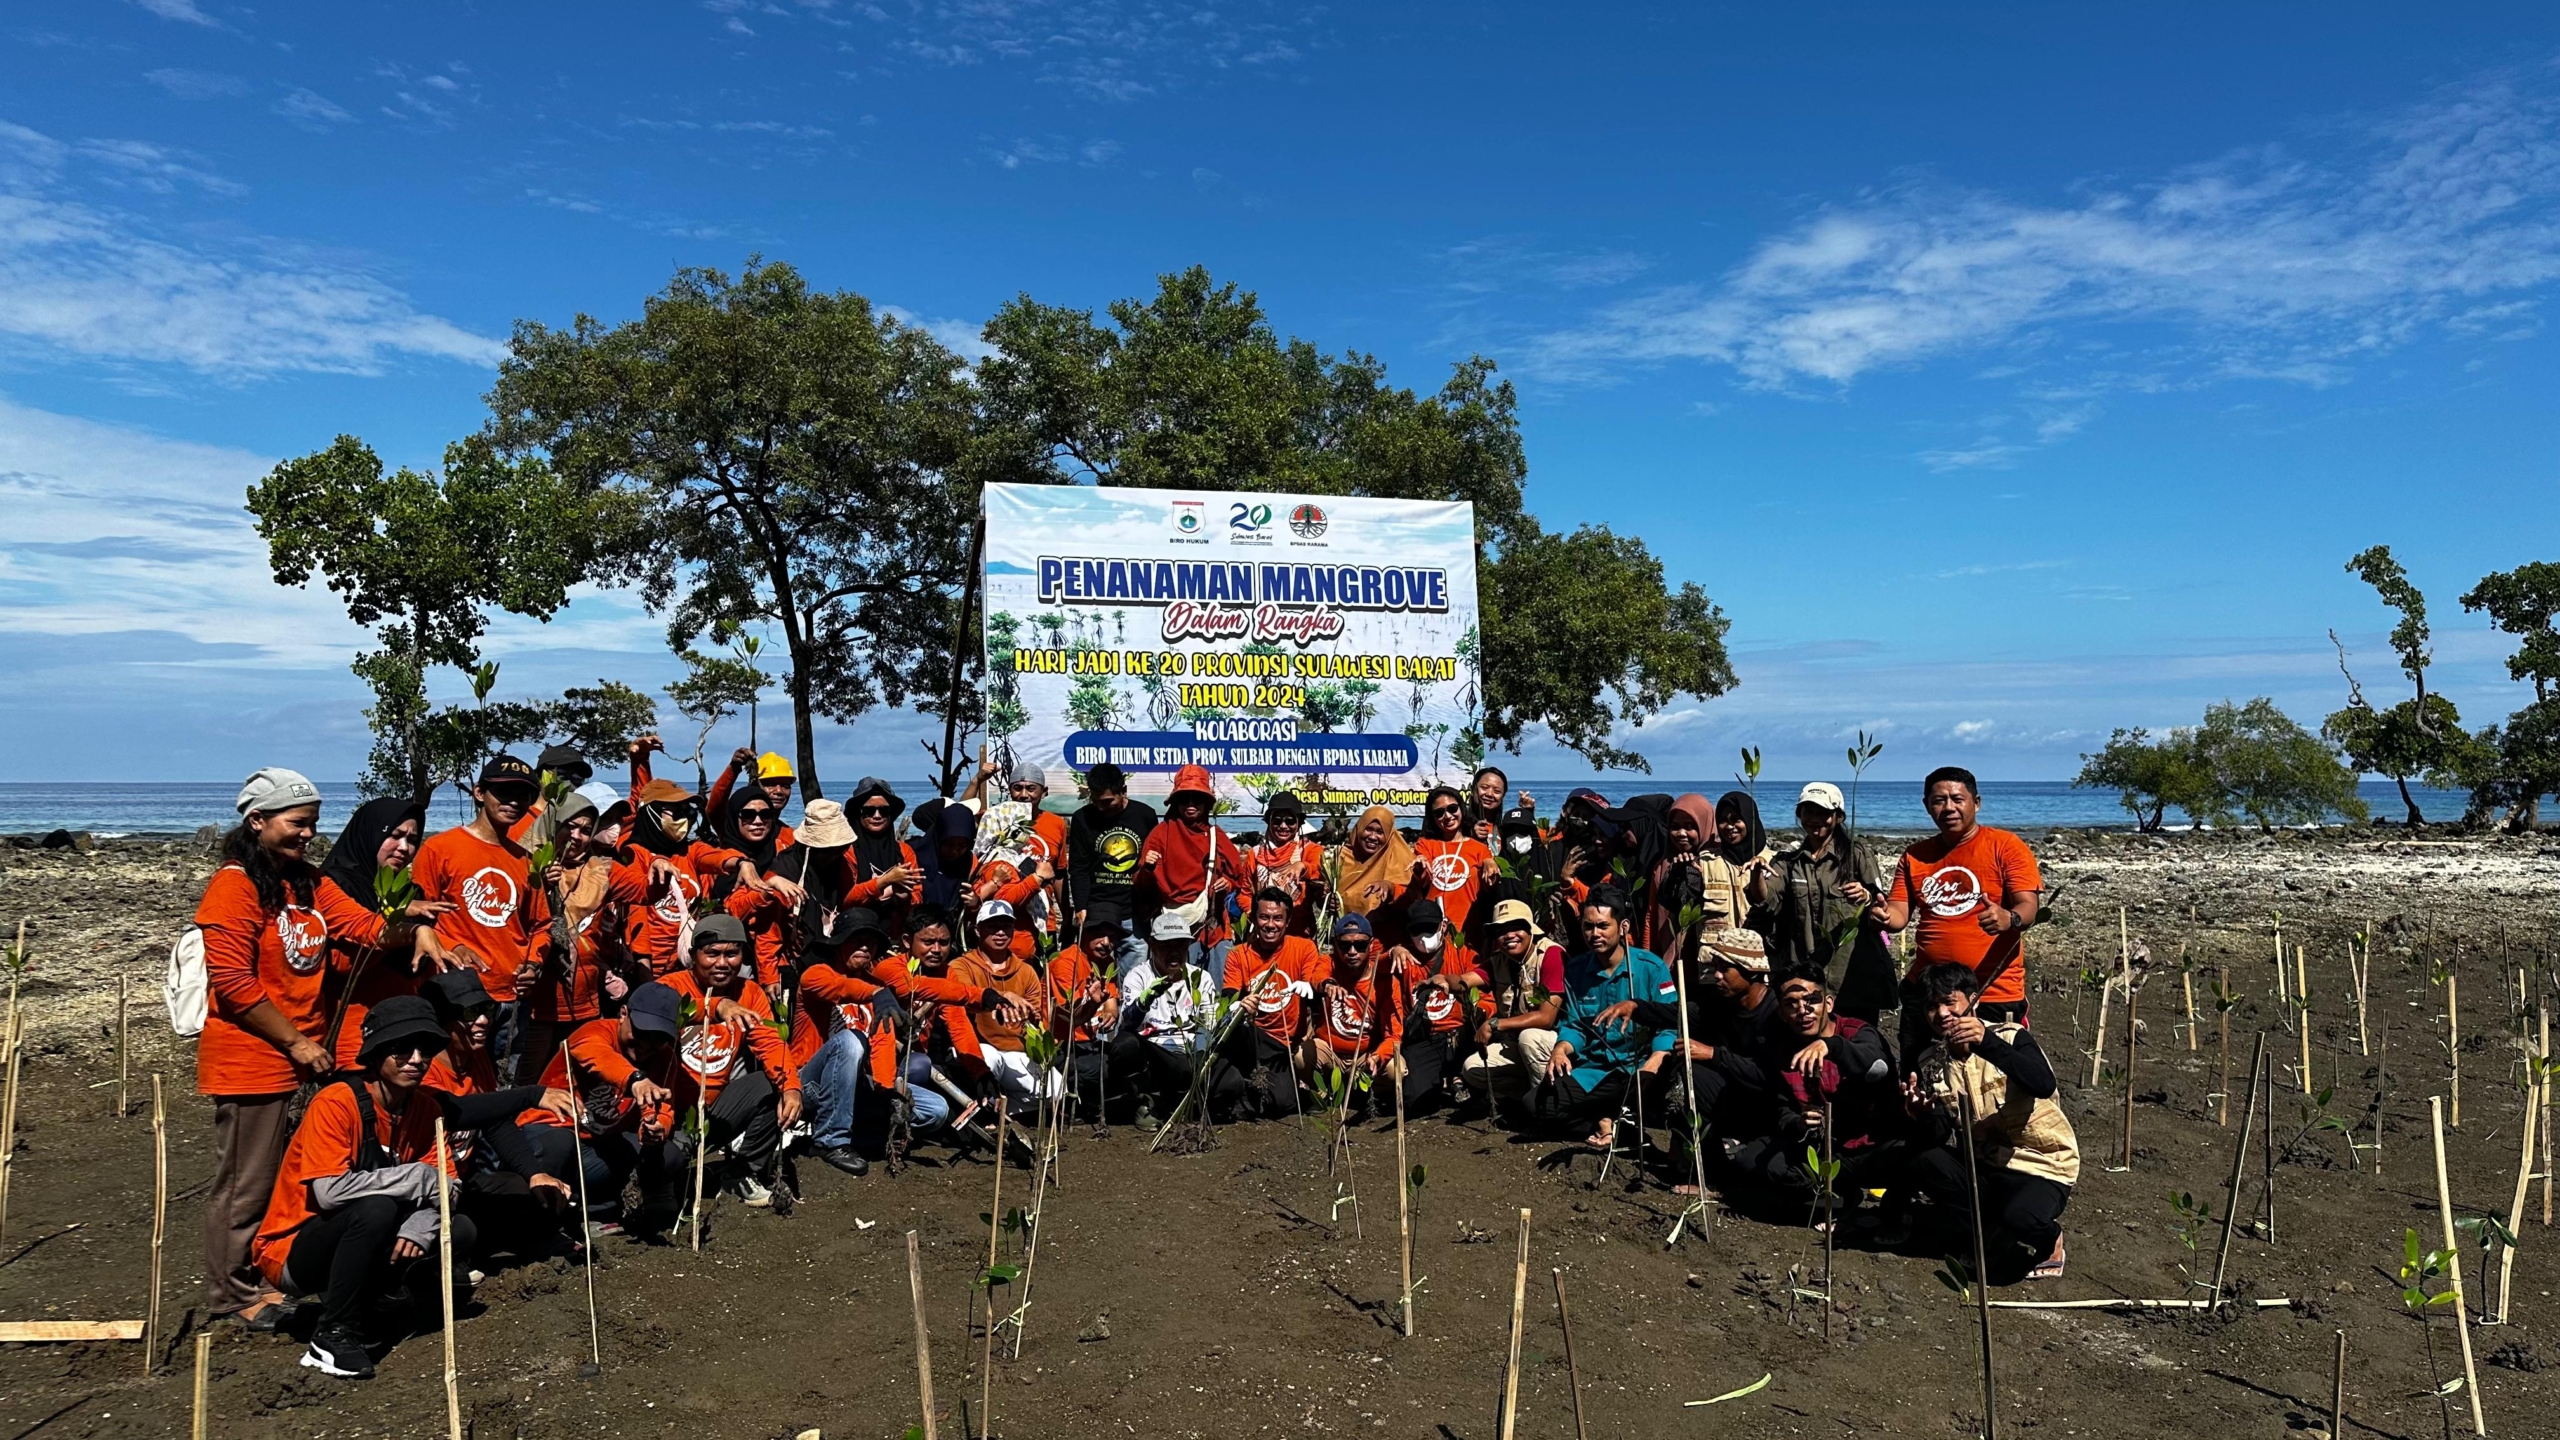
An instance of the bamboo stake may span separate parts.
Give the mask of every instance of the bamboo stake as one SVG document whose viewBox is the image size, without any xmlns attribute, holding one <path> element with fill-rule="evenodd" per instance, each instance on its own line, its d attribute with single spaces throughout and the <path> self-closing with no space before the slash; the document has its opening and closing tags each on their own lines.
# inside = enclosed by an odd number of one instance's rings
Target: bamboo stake
<svg viewBox="0 0 2560 1440">
<path fill-rule="evenodd" d="M 1974 1289 L 1980 1329 L 1984 1414 L 1984 1440 L 1997 1440 L 1996 1395 L 1985 1246 L 1978 1172 L 1976 1166 L 1974 1138 L 1974 1115 L 1970 1094 L 1960 1088 L 1957 1093 L 1971 1220 Z"/>
<path fill-rule="evenodd" d="M 167 1184 L 167 1134 L 161 1075 L 155 1072 L 152 1078 L 152 1123 L 155 1161 L 153 1213 L 149 1271 L 151 1288 L 146 1303 L 144 1357 L 146 1378 L 151 1374 L 156 1363 L 166 1230 Z"/>
<path fill-rule="evenodd" d="M 1499 1428 L 1500 1440 L 1514 1440 L 1525 1305 L 1525 1289 L 1529 1250 L 1531 1210 L 1524 1207 L 1519 1212 L 1519 1232 L 1505 1381 Z"/>
<path fill-rule="evenodd" d="M 2307 979 L 2307 954 L 2305 947 L 2297 946 L 2295 951 L 2296 971 L 2296 993 L 2300 1014 L 2300 1028 L 2299 1035 L 2301 1060 L 2298 1079 L 2305 1096 L 2313 1094 L 2313 1083 L 2310 995 Z"/>
<path fill-rule="evenodd" d="M 2290 998 L 2286 971 L 2281 916 L 2279 912 L 2274 918 L 2274 963 L 2277 994 L 2281 1015 L 2290 1016 Z"/>
<path fill-rule="evenodd" d="M 912 1229 L 906 1235 L 907 1253 L 919 1380 L 923 1440 L 936 1440 L 935 1402 L 929 1348 L 929 1334 L 924 1306 L 918 1232 Z"/>
<path fill-rule="evenodd" d="M 2192 1055 L 2200 1051 L 2200 1038 L 2198 1034 L 2192 971 L 2187 965 L 2187 945 L 2182 940 L 2180 957 L 2182 986 L 2185 1007 L 2187 1048 Z"/>
<path fill-rule="evenodd" d="M 1993 1309 L 2026 1310 L 2067 1310 L 2090 1309 L 2119 1310 L 2203 1310 L 2213 1308 L 2216 1302 L 2194 1299 L 2099 1298 L 2093 1299 L 2029 1301 L 2017 1300 L 1994 1300 L 1989 1303 Z M 2256 1297 L 2246 1303 L 2261 1309 L 2287 1308 L 2295 1302 L 2290 1297 Z"/>
<path fill-rule="evenodd" d="M 198 1334 L 196 1338 L 193 1375 L 191 1433 L 192 1440 L 206 1440 L 208 1417 L 207 1394 L 209 1374 L 209 1357 L 213 1336 L 209 1329 Z"/>
<path fill-rule="evenodd" d="M 1559 1315 L 1559 1323 L 1563 1333 L 1577 1440 L 1589 1440 L 1584 1416 L 1579 1378 L 1566 1300 L 1566 1291 L 1559 1267 L 1552 1270 Z"/>
<path fill-rule="evenodd" d="M 2126 1058 L 2123 1085 L 2122 1167 L 2129 1171 L 2133 1164 L 2133 1134 L 2137 1025 L 2136 999 L 2128 971 L 2125 1044 Z"/>
<path fill-rule="evenodd" d="M 2541 1222 L 2546 1228 L 2553 1224 L 2553 1193 L 2554 1147 L 2552 1137 L 2552 1078 L 2546 1074 L 2542 1080 L 2539 1107 L 2541 1138 L 2541 1166 L 2542 1188 Z M 2548 1060 L 2552 1055 L 2549 1011 L 2546 1005 L 2539 1007 L 2539 1052 Z"/>
<path fill-rule="evenodd" d="M 1684 1100 L 1690 1123 L 1690 1148 L 1692 1152 L 1698 1206 L 1703 1212 L 1708 1203 L 1704 1169 L 1701 1121 L 1694 1089 L 1690 1044 L 1688 979 L 1686 963 L 1673 965 L 1678 987 L 1680 1049 L 1678 1055 Z"/>
<path fill-rule="evenodd" d="M 2344 1385 L 2344 1371 L 2347 1349 L 2347 1334 L 2343 1328 L 2335 1332 L 2335 1357 L 2333 1363 L 2333 1391 L 2330 1432 L 2332 1440 L 2343 1440 Z"/>
<path fill-rule="evenodd" d="M 2360 1055 L 2369 1057 L 2371 1053 L 2367 1027 L 2368 1013 L 2367 1008 L 2371 955 L 2370 927 L 2360 957 L 2358 944 L 2351 938 L 2349 944 L 2349 954 L 2355 987 L 2357 1020 Z"/>
<path fill-rule="evenodd" d="M 1005 1097 L 1000 1094 L 996 1097 L 997 1140 L 995 1154 L 995 1173 L 989 1221 L 990 1227 L 987 1273 L 982 1276 L 986 1301 L 986 1318 L 980 1371 L 982 1389 L 979 1419 L 980 1440 L 988 1440 L 992 1433 L 992 1414 L 991 1405 L 993 1340 L 997 1324 L 992 1273 L 1002 1226 L 1001 1183 L 1005 1160 L 1004 1139 L 1006 1131 L 1008 1108 Z"/>
<path fill-rule="evenodd" d="M 116 1039 L 117 1077 L 116 1117 L 120 1120 L 130 1113 L 129 1090 L 129 1018 L 130 976 L 120 973 Z"/>
<path fill-rule="evenodd" d="M 1034 1147 L 1039 1157 L 1034 1182 L 1034 1200 L 1027 1214 L 1025 1258 L 1021 1299 L 1016 1309 L 1012 1359 L 1020 1360 L 1039 1244 L 1045 1216 L 1045 1197 L 1066 1119 L 1063 1095 L 1059 1097 L 1040 1097 L 1034 1102 L 1041 1119 L 1040 1140 Z M 1072 1060 L 1062 1076 L 1072 1076 Z"/>
<path fill-rule="evenodd" d="M 2094 1089 L 2101 1080 L 2103 1056 L 2106 1047 L 2107 1029 L 2110 997 L 2114 983 L 2112 979 L 2102 979 L 2096 1023 L 2096 1034 L 2090 1050 L 2090 1072 L 2089 1085 Z"/>
<path fill-rule="evenodd" d="M 2209 1308 L 2220 1303 L 2236 1220 L 2239 1189 L 2245 1170 L 2245 1161 L 2258 1098 L 2257 1071 L 2263 1066 L 2266 1036 L 2261 1030 L 2252 1060 L 2249 1099 L 2237 1139 L 2226 1189 L 2225 1223 L 2209 1295 Z"/>
<path fill-rule="evenodd" d="M 2260 1145 L 2264 1207 L 2263 1223 L 2266 1240 L 2272 1245 L 2276 1238 L 2276 1157 L 2274 1141 L 2274 1104 L 2276 1084 L 2273 1061 L 2267 1067 L 2264 1079 L 2267 1100 L 2260 1110 L 2261 1124 Z M 2253 1091 L 2257 1081 L 2253 1074 Z"/>
<path fill-rule="evenodd" d="M 2230 1009 L 2220 1004 L 2219 995 L 2228 993 L 2227 974 L 2220 976 L 2222 985 L 2218 992 L 2218 1020 L 2220 1035 L 2219 1125 L 2227 1129 L 2230 1123 L 2229 1104 L 2230 1091 L 2229 1080 L 2230 1039 L 2229 1028 Z"/>
<path fill-rule="evenodd" d="M 13 1007 L 7 1022 L 6 1064 L 0 1064 L 0 1074 L 5 1074 L 5 1096 L 0 1098 L 0 1253 L 5 1253 L 11 1185 L 15 1167 L 15 1130 L 18 1109 L 23 1045 L 23 1012 Z"/>
<path fill-rule="evenodd" d="M 1409 1205 L 1410 1191 L 1406 1133 L 1406 1116 L 1400 1076 L 1387 1076 L 1394 1090 L 1395 1110 L 1396 1172 L 1399 1201 L 1401 1313 L 1403 1337 L 1410 1338 L 1414 1335 L 1412 1262 L 1413 1243 Z"/>
<path fill-rule="evenodd" d="M 2460 1129 L 2460 1080 L 2461 1076 L 2457 997 L 2457 975 L 2448 967 L 2445 983 L 2448 1050 L 2451 1069 L 2449 1128 Z"/>
<path fill-rule="evenodd" d="M 2458 1261 L 2449 1268 L 2465 1377 L 2465 1386 L 2475 1435 L 2487 1436 L 2476 1374 L 2465 1293 L 2463 1287 L 2458 1242 L 2450 1200 L 2444 1144 L 2445 1112 L 2443 1097 L 2430 1096 L 2436 1182 L 2444 1248 L 2455 1253 Z"/>
<path fill-rule="evenodd" d="M 2511 1204 L 2507 1219 L 2507 1237 L 2501 1245 L 2499 1291 L 2495 1315 L 2498 1323 L 2509 1323 L 2513 1264 L 2516 1248 L 2514 1238 L 2521 1227 L 2532 1174 L 2538 1116 L 2537 1089 L 2542 1082 L 2539 1074 L 2541 1057 L 2537 1053 L 2532 1077 L 2525 1089 L 2521 1149 Z"/>
<path fill-rule="evenodd" d="M 435 1122 L 435 1152 L 437 1172 L 439 1243 L 435 1260 L 439 1271 L 443 1333 L 443 1382 L 448 1418 L 448 1440 L 463 1440 L 463 1424 L 458 1396 L 453 1275 L 455 1261 L 450 1193 L 451 1187 L 446 1178 L 451 1169 L 444 1120 L 439 1116 Z"/>
<path fill-rule="evenodd" d="M 694 1140 L 695 1158 L 693 1192 L 691 1211 L 691 1248 L 697 1254 L 701 1248 L 701 1233 L 709 1141 L 707 1125 L 707 1107 L 702 1089 L 698 1085 Z"/>
<path fill-rule="evenodd" d="M 589 1213 L 580 1130 L 584 1120 L 584 1104 L 575 1079 L 575 1062 L 564 1040 L 560 1053 L 563 1061 L 565 1083 L 578 1114 L 569 1126 L 572 1142 L 581 1255 L 585 1281 L 587 1311 L 590 1323 L 591 1365 L 594 1373 L 601 1374 L 600 1333 L 595 1300 L 593 1256 L 594 1238 L 587 1228 Z"/>
</svg>

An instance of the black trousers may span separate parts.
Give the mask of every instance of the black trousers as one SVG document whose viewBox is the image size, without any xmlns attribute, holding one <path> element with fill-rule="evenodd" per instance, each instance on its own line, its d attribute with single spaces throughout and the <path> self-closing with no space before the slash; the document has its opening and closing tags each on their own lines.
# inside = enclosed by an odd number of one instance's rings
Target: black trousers
<svg viewBox="0 0 2560 1440">
<path fill-rule="evenodd" d="M 760 1069 L 751 1069 L 730 1079 L 706 1109 L 705 1122 L 710 1143 L 725 1147 L 731 1157 L 760 1172 L 779 1149 L 780 1131 L 777 1108 L 779 1094 L 770 1078 Z M 679 1132 L 672 1142 L 685 1150 L 684 1162 L 690 1164 L 691 1137 Z"/>
<path fill-rule="evenodd" d="M 1214 1071 L 1209 1086 L 1213 1110 L 1223 1107 L 1235 1118 L 1264 1118 L 1299 1113 L 1299 1099 L 1295 1069 L 1286 1048 L 1259 1026 L 1248 1022 L 1236 1026 L 1216 1052 Z"/>
<path fill-rule="evenodd" d="M 522 1133 L 535 1150 L 545 1172 L 578 1182 L 573 1172 L 573 1142 L 584 1159 L 585 1198 L 591 1220 L 623 1219 L 622 1195 L 626 1182 L 637 1172 L 643 1197 L 641 1214 L 630 1222 L 630 1228 L 645 1234 L 661 1233 L 673 1223 L 689 1192 L 690 1152 L 669 1141 L 645 1142 L 629 1131 L 607 1134 L 579 1143 L 565 1126 L 542 1124 L 522 1126 Z"/>
<path fill-rule="evenodd" d="M 1811 1204 L 1819 1187 L 1805 1163 L 1808 1142 L 1804 1139 L 1781 1139 L 1773 1135 L 1748 1140 L 1736 1147 L 1716 1170 L 1730 1187 L 1754 1187 L 1768 1199 Z M 1842 1167 L 1834 1195 L 1842 1210 L 1854 1208 L 1860 1190 L 1888 1183 L 1910 1164 L 1909 1141 L 1896 1139 L 1837 1154 L 1834 1158 Z"/>
<path fill-rule="evenodd" d="M 1611 1071 L 1587 1089 L 1568 1073 L 1538 1091 L 1535 1114 L 1541 1127 L 1550 1129 L 1587 1128 L 1602 1118 L 1615 1118 L 1626 1103 L 1630 1088 L 1630 1075 L 1624 1071 Z"/>
<path fill-rule="evenodd" d="M 365 1307 L 370 1300 L 399 1289 L 412 1273 L 434 1276 L 427 1266 L 439 1258 L 433 1245 L 413 1262 L 394 1262 L 392 1252 L 407 1207 L 387 1196 L 372 1196 L 312 1217 L 297 1230 L 284 1269 L 293 1289 L 316 1290 L 324 1296 L 322 1327 L 362 1331 Z M 456 1256 L 467 1257 L 474 1252 L 475 1231 L 469 1218 L 457 1214 L 452 1222 Z"/>
<path fill-rule="evenodd" d="M 1148 1096 L 1159 1119 L 1168 1118 L 1196 1078 L 1198 1059 L 1192 1052 L 1172 1050 L 1132 1032 L 1117 1036 L 1108 1044 L 1109 1066 L 1114 1083 L 1127 1094 Z M 1243 1078 L 1230 1067 L 1222 1067 L 1212 1078 L 1232 1077 L 1231 1091 L 1242 1091 Z M 1231 1106 L 1235 1095 L 1210 1096 L 1213 1112 L 1220 1108 L 1221 1099 Z"/>
<path fill-rule="evenodd" d="M 1434 1033 L 1426 1027 L 1407 1031 L 1399 1052 L 1406 1068 L 1402 1086 L 1404 1108 L 1408 1116 L 1428 1114 L 1442 1107 L 1446 1101 L 1445 1081 L 1458 1073 L 1461 1060 L 1460 1043 L 1464 1037 L 1464 1031 Z"/>
<path fill-rule="evenodd" d="M 485 1253 L 501 1252 L 530 1257 L 547 1254 L 560 1235 L 562 1214 L 549 1209 L 532 1191 L 526 1178 L 500 1168 L 482 1167 L 467 1173 L 455 1201 L 457 1216 L 470 1218 Z M 574 1186 L 577 1177 L 563 1174 L 558 1176 Z"/>
<path fill-rule="evenodd" d="M 1985 1279 L 1992 1285 L 2015 1285 L 2035 1266 L 2050 1257 L 2062 1234 L 2059 1220 L 2069 1200 L 2070 1186 L 2003 1167 L 1980 1167 L 1978 1179 L 1984 1210 Z M 1971 1212 L 1963 1155 L 1955 1146 L 1939 1146 L 1913 1152 L 1888 1194 L 1887 1210 L 1899 1208 L 1914 1193 L 1929 1196 L 1969 1251 Z"/>
</svg>

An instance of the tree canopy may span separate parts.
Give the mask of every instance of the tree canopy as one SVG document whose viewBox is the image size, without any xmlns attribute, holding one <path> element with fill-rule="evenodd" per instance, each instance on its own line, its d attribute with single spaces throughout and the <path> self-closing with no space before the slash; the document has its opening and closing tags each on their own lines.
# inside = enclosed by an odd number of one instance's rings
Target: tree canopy
<svg viewBox="0 0 2560 1440">
<path fill-rule="evenodd" d="M 2222 808 L 2221 794 L 2192 727 L 2181 727 L 2155 739 L 2145 728 L 2116 729 L 2101 752 L 2083 755 L 2084 766 L 2072 784 L 2078 787 L 2118 790 L 2121 803 L 2143 832 L 2158 831 L 2168 809 L 2175 807 L 2193 818 L 2209 818 Z"/>
<path fill-rule="evenodd" d="M 2242 706 L 2226 701 L 2209 706 L 2192 739 L 2197 755 L 2212 778 L 2214 794 L 2213 819 L 2227 824 L 2235 812 L 2256 822 L 2262 828 L 2320 823 L 2333 813 L 2352 821 L 2363 821 L 2369 812 L 2355 789 L 2355 777 L 2328 744 L 2286 715 L 2267 697 L 2256 697 Z"/>
</svg>

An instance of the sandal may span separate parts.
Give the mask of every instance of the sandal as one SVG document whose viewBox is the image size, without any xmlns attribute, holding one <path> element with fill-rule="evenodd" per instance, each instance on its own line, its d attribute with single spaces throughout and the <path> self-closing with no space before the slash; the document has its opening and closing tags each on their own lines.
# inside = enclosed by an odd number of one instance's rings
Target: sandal
<svg viewBox="0 0 2560 1440">
<path fill-rule="evenodd" d="M 2058 1237 L 2051 1255 L 2045 1260 L 2031 1269 L 2025 1278 L 2030 1281 L 2062 1278 L 2064 1274 L 2066 1258 L 2066 1247 L 2062 1239 Z"/>
<path fill-rule="evenodd" d="M 279 1292 L 267 1291 L 240 1308 L 220 1318 L 236 1321 L 252 1334 L 272 1334 L 277 1332 L 293 1308 L 287 1298 Z"/>
<path fill-rule="evenodd" d="M 1615 1143 L 1615 1120 L 1603 1119 L 1591 1134 L 1583 1142 L 1586 1147 L 1596 1151 L 1607 1152 L 1613 1150 Z"/>
</svg>

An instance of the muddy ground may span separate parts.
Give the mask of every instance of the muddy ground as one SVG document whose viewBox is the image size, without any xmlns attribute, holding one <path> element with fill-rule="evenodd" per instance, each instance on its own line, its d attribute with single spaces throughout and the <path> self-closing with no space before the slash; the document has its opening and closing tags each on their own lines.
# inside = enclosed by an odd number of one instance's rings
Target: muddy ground
<svg viewBox="0 0 2560 1440">
<path fill-rule="evenodd" d="M 1377 1434 L 1495 1440 L 1520 1207 L 1533 1210 L 1520 1435 L 1569 1436 L 1573 1422 L 1551 1270 L 1564 1273 L 1591 1434 L 1735 1436 L 1979 1433 L 1976 1315 L 1918 1257 L 1842 1252 L 1831 1343 L 1788 1274 L 1820 1263 L 1807 1229 L 1727 1215 L 1706 1235 L 1663 1246 L 1680 1204 L 1656 1183 L 1634 1191 L 1557 1147 L 1435 1120 L 1411 1128 L 1412 1160 L 1429 1168 L 1416 1219 L 1417 1336 L 1399 1339 L 1392 1133 L 1363 1130 L 1355 1144 L 1363 1237 L 1336 1225 L 1318 1128 L 1231 1127 L 1207 1154 L 1150 1157 L 1138 1132 L 1068 1136 L 1020 1360 L 995 1365 L 994 1433 L 1017 1437 Z M 2236 1059 L 2283 1012 L 2271 1001 L 2270 913 L 2310 948 L 2315 1077 L 2339 1117 L 2362 1123 L 2380 1075 L 2358 1046 L 2344 936 L 2379 921 L 2366 1028 L 2390 1067 L 2380 1159 L 2312 1129 L 2278 1169 L 2277 1244 L 2243 1230 L 2230 1259 L 2238 1293 L 2293 1303 L 2221 1316 L 1999 1310 L 1994 1316 L 2004 1434 L 2265 1436 L 2325 1423 L 2335 1333 L 2347 1331 L 2350 1434 L 2425 1437 L 2440 1433 L 2420 1326 L 2402 1313 L 2393 1276 L 2405 1227 L 2437 1231 L 2426 1104 L 2451 1078 L 2429 953 L 2459 964 L 2463 1122 L 2447 1144 L 2456 1207 L 2504 1213 L 2515 1183 L 2521 1110 L 2508 958 L 2553 953 L 2560 843 L 2110 835 L 2030 835 L 2060 886 L 2059 920 L 2030 939 L 2039 1033 L 2059 1063 L 2088 1163 L 2066 1219 L 2069 1275 L 2000 1298 L 2174 1297 L 2185 1292 L 2169 1194 L 2189 1190 L 2220 1213 L 2234 1132 L 2215 1124 L 2216 1031 L 2188 1050 L 2175 959 L 2184 944 L 2205 1006 L 2216 966 L 2248 997 L 2232 1015 Z M 603 1374 L 579 1378 L 588 1347 L 581 1275 L 552 1265 L 495 1274 L 460 1327 L 460 1394 L 474 1437 L 899 1435 L 918 1415 L 903 1235 L 920 1232 L 941 1435 L 978 1424 L 977 1343 L 963 1326 L 996 1170 L 974 1157 L 856 1181 L 812 1166 L 806 1202 L 788 1219 L 721 1204 L 705 1251 L 608 1244 L 595 1274 Z M 162 1369 L 148 1379 L 137 1343 L 0 1346 L 0 1438 L 183 1435 L 201 1289 L 198 1192 L 212 1169 L 211 1119 L 156 1002 L 160 957 L 208 868 L 190 846 L 123 840 L 96 854 L 0 852 L 0 930 L 30 919 L 29 1043 L 0 1288 L 0 1319 L 139 1317 L 146 1289 L 152 1173 L 148 1075 L 167 1077 L 171 1191 Z M 295 1366 L 296 1342 L 222 1330 L 212 1351 L 211 1436 L 425 1436 L 441 1429 L 440 1348 L 431 1335 L 398 1346 L 371 1384 L 332 1383 Z M 2560 1231 L 2545 1229 L 2536 1185 L 2515 1268 L 2513 1322 L 2472 1331 L 2493 1433 L 2548 1434 L 2560 1344 Z M 2094 1001 L 2071 992 L 2084 965 L 2114 962 L 2118 905 L 2156 962 L 2141 991 L 2133 1169 L 2115 1173 L 2122 1091 L 2086 1087 Z M 114 975 L 135 979 L 135 1116 L 114 1119 Z M 2277 1028 L 2279 1141 L 2305 1128 L 2296 1039 Z M 1767 1389 L 1714 1407 L 1684 1407 L 1766 1375 Z M 2460 1373 L 2451 1325 L 2437 1324 L 2442 1373 Z"/>
</svg>

